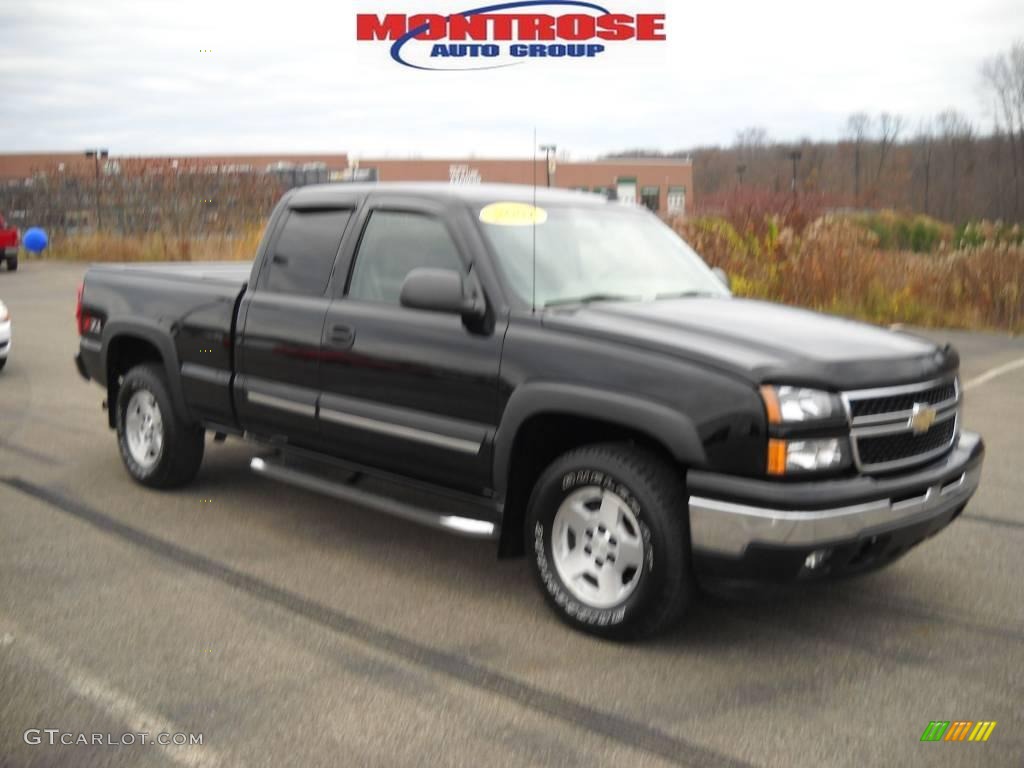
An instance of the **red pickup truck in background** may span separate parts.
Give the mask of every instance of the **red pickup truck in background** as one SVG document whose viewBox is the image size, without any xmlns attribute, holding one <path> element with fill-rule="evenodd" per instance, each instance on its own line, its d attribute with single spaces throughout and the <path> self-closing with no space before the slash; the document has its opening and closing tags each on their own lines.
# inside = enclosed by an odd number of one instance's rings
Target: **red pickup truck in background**
<svg viewBox="0 0 1024 768">
<path fill-rule="evenodd" d="M 20 234 L 17 228 L 7 226 L 2 214 L 0 214 L 0 262 L 6 261 L 8 270 L 13 271 L 17 269 L 20 238 Z"/>
</svg>

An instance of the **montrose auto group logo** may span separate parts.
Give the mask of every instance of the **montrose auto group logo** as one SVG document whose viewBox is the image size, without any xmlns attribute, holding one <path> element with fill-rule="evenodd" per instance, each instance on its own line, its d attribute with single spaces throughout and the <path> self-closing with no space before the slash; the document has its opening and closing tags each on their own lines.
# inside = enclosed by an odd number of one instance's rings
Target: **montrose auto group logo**
<svg viewBox="0 0 1024 768">
<path fill-rule="evenodd" d="M 452 13 L 357 13 L 356 41 L 388 45 L 391 59 L 400 65 L 421 70 L 455 70 L 492 69 L 514 66 L 533 60 L 570 59 L 593 60 L 617 46 L 665 41 L 665 13 L 621 13 L 599 4 L 580 0 L 518 0 L 467 9 Z"/>
</svg>

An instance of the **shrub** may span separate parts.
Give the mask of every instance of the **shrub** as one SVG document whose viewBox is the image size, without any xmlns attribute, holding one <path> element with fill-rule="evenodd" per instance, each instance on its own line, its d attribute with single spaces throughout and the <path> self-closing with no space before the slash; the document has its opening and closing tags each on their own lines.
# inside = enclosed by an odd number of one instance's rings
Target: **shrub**
<svg viewBox="0 0 1024 768">
<path fill-rule="evenodd" d="M 853 219 L 878 236 L 878 245 L 883 250 L 908 250 L 918 253 L 932 253 L 943 243 L 954 239 L 954 232 L 948 225 L 923 215 L 908 215 L 890 211 L 882 211 L 873 213 L 856 215 Z"/>
<path fill-rule="evenodd" d="M 923 219 L 919 240 L 923 253 L 912 249 L 916 222 L 911 222 L 906 234 L 908 247 L 887 251 L 882 244 L 884 236 L 898 229 L 866 226 L 863 217 L 825 216 L 809 224 L 801 235 L 787 228 L 772 236 L 769 228 L 757 241 L 739 236 L 729 222 L 716 217 L 702 217 L 676 222 L 675 227 L 711 265 L 723 267 L 731 276 L 736 295 L 775 300 L 794 305 L 847 315 L 878 323 L 903 323 L 930 326 L 1002 329 L 1020 333 L 1024 327 L 1024 248 L 1009 234 L 1002 240 L 980 240 L 970 247 L 944 251 L 933 243 L 949 228 Z"/>
</svg>

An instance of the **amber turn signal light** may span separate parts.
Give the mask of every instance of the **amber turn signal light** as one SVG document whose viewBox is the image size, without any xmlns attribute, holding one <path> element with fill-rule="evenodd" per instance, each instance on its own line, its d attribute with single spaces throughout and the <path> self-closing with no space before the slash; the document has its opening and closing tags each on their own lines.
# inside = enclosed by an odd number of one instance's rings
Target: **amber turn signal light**
<svg viewBox="0 0 1024 768">
<path fill-rule="evenodd" d="M 781 410 L 777 393 L 775 387 L 770 385 L 761 385 L 760 391 L 766 410 L 769 424 L 777 424 L 781 423 Z"/>
<path fill-rule="evenodd" d="M 786 441 L 777 439 L 769 439 L 768 443 L 767 466 L 767 474 L 772 475 L 785 475 L 787 459 L 787 448 Z"/>
</svg>

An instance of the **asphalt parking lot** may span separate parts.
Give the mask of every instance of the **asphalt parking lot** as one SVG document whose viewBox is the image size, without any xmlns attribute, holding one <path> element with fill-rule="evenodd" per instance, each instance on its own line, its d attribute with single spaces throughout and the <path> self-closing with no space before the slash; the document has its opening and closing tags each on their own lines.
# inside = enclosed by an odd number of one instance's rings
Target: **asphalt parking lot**
<svg viewBox="0 0 1024 768">
<path fill-rule="evenodd" d="M 647 644 L 621 646 L 571 633 L 548 612 L 524 561 L 496 561 L 493 544 L 464 541 L 250 475 L 247 459 L 260 449 L 237 440 L 209 446 L 199 480 L 186 490 L 164 493 L 142 489 L 124 473 L 97 386 L 80 380 L 71 362 L 78 345 L 72 310 L 83 266 L 26 262 L 17 273 L 0 272 L 0 296 L 12 310 L 13 356 L 0 376 L 0 766 L 256 766 L 552 765 L 565 766 L 1020 766 L 1024 764 L 1024 443 L 1024 340 L 993 334 L 928 332 L 959 347 L 967 390 L 964 425 L 983 434 L 989 448 L 981 489 L 960 520 L 886 570 L 855 580 L 754 598 L 702 596 L 678 630 Z M 72 733 L 178 732 L 204 735 L 202 746 L 25 744 L 25 730 L 50 728 Z M 988 743 L 920 743 L 930 720 L 997 721 Z"/>
</svg>

